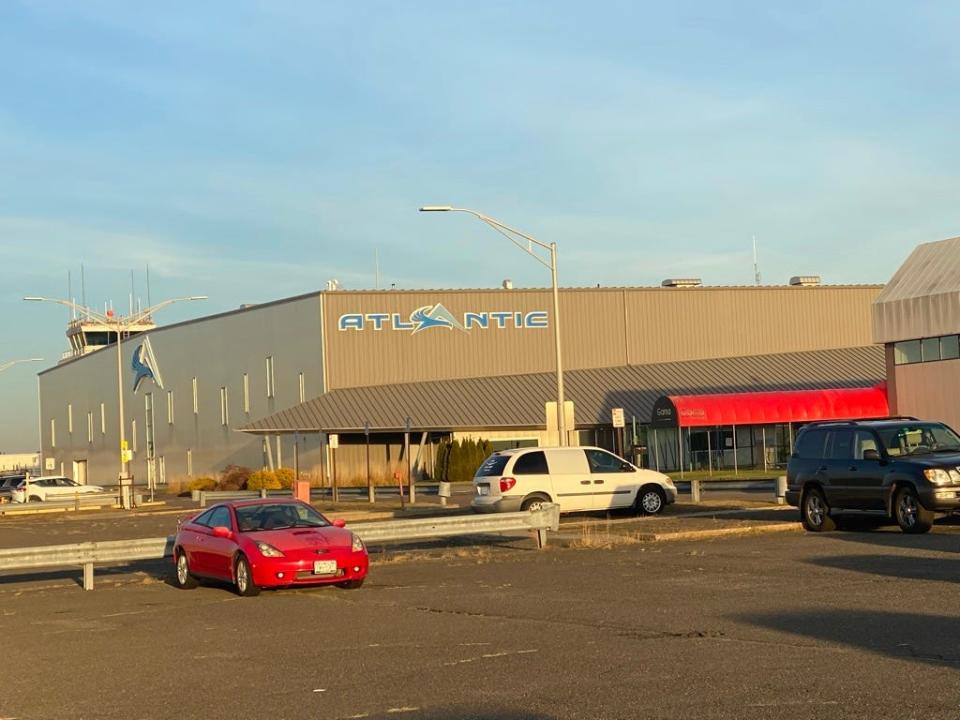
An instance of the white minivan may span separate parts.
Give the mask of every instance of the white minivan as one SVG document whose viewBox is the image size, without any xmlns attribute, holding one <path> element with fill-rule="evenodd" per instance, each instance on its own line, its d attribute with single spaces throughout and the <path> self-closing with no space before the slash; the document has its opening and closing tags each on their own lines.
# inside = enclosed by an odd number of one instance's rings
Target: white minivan
<svg viewBox="0 0 960 720">
<path fill-rule="evenodd" d="M 676 500 L 677 491 L 670 477 L 655 471 L 637 468 L 627 461 L 603 449 L 594 447 L 528 447 L 495 452 L 487 458 L 477 471 L 474 478 L 474 497 L 470 505 L 475 512 L 505 512 L 535 509 L 544 503 L 558 503 L 562 513 L 635 507 L 640 513 L 655 514 Z"/>
</svg>

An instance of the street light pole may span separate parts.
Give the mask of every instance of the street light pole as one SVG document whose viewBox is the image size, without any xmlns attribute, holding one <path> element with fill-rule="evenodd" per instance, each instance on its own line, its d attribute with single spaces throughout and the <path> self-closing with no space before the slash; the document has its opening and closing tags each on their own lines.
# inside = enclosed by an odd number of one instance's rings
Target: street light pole
<svg viewBox="0 0 960 720">
<path fill-rule="evenodd" d="M 566 446 L 568 442 L 564 405 L 565 405 L 560 324 L 559 289 L 557 275 L 557 246 L 555 242 L 547 243 L 542 242 L 476 210 L 446 206 L 425 206 L 418 209 L 422 212 L 463 212 L 474 216 L 498 232 L 551 271 L 551 277 L 553 300 L 553 322 L 555 341 L 556 381 L 557 389 L 557 421 L 561 446 Z M 534 246 L 547 250 L 549 254 L 549 260 L 545 260 L 540 253 L 535 250 Z M 521 238 L 527 242 L 521 242 L 518 238 Z"/>
<path fill-rule="evenodd" d="M 118 316 L 114 317 L 111 310 L 106 314 L 101 314 L 89 308 L 83 308 L 84 316 L 107 326 L 114 326 L 116 330 L 118 407 L 119 419 L 118 427 L 119 431 L 120 459 L 120 483 L 129 478 L 129 464 L 125 433 L 125 420 L 123 384 L 123 367 L 121 343 L 123 332 L 132 326 L 150 317 L 154 312 L 175 302 L 186 301 L 205 300 L 208 296 L 190 296 L 165 300 L 146 309 L 132 314 L 125 318 Z M 36 296 L 23 297 L 24 301 L 50 302 L 66 306 L 74 309 L 78 307 L 74 301 Z"/>
</svg>

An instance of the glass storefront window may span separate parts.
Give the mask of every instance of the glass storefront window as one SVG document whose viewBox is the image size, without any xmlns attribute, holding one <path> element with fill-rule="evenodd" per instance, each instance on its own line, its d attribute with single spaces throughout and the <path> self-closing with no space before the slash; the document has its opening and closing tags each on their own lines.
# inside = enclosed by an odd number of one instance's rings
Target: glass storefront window
<svg viewBox="0 0 960 720">
<path fill-rule="evenodd" d="M 921 341 L 921 353 L 923 362 L 935 361 L 940 360 L 940 338 L 928 338 Z"/>
<path fill-rule="evenodd" d="M 921 361 L 921 342 L 917 340 L 898 342 L 894 344 L 894 358 L 895 364 L 899 365 L 903 364 L 916 363 Z"/>
<path fill-rule="evenodd" d="M 945 360 L 950 359 L 956 359 L 960 358 L 960 338 L 955 335 L 940 337 L 940 357 Z"/>
</svg>

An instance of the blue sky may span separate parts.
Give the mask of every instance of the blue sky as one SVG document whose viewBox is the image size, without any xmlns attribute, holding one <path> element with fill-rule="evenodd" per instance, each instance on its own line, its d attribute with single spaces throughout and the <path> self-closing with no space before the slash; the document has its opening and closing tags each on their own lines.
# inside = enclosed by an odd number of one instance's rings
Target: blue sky
<svg viewBox="0 0 960 720">
<path fill-rule="evenodd" d="M 757 235 L 764 281 L 782 283 L 792 274 L 821 274 L 826 282 L 885 282 L 916 243 L 959 235 L 960 160 L 955 128 L 960 109 L 959 7 L 956 3 L 787 2 L 394 2 L 129 3 L 85 1 L 0 3 L 0 261 L 6 270 L 0 292 L 1 360 L 37 355 L 53 360 L 63 351 L 65 310 L 20 302 L 25 293 L 65 297 L 67 272 L 85 265 L 88 302 L 126 307 L 132 268 L 143 295 L 143 266 L 150 263 L 153 298 L 207 293 L 204 313 L 308 291 L 336 276 L 350 289 L 374 286 L 374 250 L 379 250 L 384 283 L 404 287 L 496 286 L 507 275 L 518 285 L 546 285 L 544 270 L 469 216 L 418 215 L 418 205 L 451 203 L 478 208 L 560 247 L 560 278 L 567 285 L 657 284 L 664 276 L 701 276 L 710 285 L 752 282 L 751 235 Z M 0 375 L 0 452 L 35 448 L 36 425 L 34 368 L 19 366 Z M 187 304 L 165 310 L 164 321 L 183 320 L 202 309 Z"/>
</svg>

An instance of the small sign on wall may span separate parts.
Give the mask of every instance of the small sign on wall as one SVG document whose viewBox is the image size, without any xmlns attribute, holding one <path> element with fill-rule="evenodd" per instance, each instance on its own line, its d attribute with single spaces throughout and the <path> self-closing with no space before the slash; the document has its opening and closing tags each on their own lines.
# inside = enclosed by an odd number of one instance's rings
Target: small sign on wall
<svg viewBox="0 0 960 720">
<path fill-rule="evenodd" d="M 612 408 L 612 424 L 614 428 L 623 428 L 625 425 L 624 408 Z"/>
<path fill-rule="evenodd" d="M 56 471 L 56 463 L 55 458 L 48 458 L 50 457 L 46 458 L 45 457 L 44 468 L 47 471 Z"/>
<path fill-rule="evenodd" d="M 329 448 L 333 449 L 337 449 L 339 445 L 339 438 L 338 434 L 330 434 L 328 437 Z"/>
</svg>

